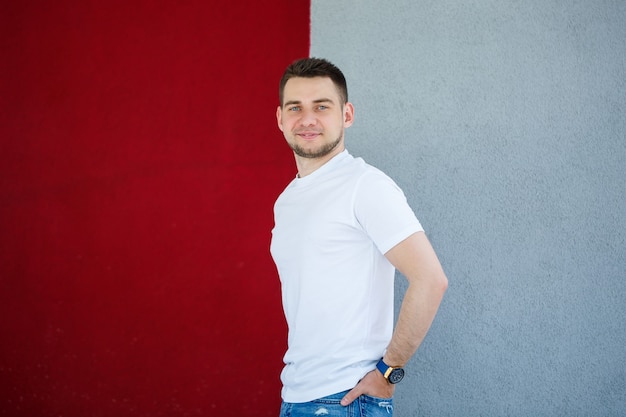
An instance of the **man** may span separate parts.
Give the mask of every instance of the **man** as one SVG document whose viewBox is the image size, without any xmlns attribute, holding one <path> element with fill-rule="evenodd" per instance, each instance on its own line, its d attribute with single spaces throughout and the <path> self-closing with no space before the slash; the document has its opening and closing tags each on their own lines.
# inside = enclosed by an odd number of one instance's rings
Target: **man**
<svg viewBox="0 0 626 417">
<path fill-rule="evenodd" d="M 306 58 L 292 63 L 286 70 L 280 82 L 279 106 L 276 113 L 278 126 L 294 153 L 298 174 L 278 198 L 274 206 L 275 224 L 272 234 L 271 250 L 281 281 L 283 306 L 289 329 L 287 350 L 284 360 L 281 416 L 320 415 L 360 416 L 361 409 L 368 408 L 367 416 L 392 414 L 394 386 L 403 376 L 403 367 L 421 344 L 433 320 L 447 286 L 447 280 L 435 253 L 402 192 L 393 181 L 382 172 L 349 154 L 344 145 L 344 130 L 354 122 L 354 107 L 349 101 L 344 74 L 336 67 L 324 59 Z M 408 285 L 394 331 L 393 326 L 393 294 L 394 266 L 408 279 Z"/>
</svg>

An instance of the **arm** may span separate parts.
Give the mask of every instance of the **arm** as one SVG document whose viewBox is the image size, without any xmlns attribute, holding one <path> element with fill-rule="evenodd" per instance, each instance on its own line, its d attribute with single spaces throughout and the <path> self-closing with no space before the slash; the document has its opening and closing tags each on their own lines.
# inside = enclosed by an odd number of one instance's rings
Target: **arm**
<svg viewBox="0 0 626 417">
<path fill-rule="evenodd" d="M 419 347 L 430 327 L 438 309 L 444 293 L 447 288 L 447 279 L 436 255 L 425 234 L 421 232 L 411 236 L 387 252 L 386 256 L 390 261 L 410 282 L 404 298 L 394 333 L 384 358 L 386 363 L 395 366 L 404 366 Z"/>
<path fill-rule="evenodd" d="M 438 309 L 444 293 L 447 288 L 447 279 L 432 247 L 424 232 L 419 232 L 410 236 L 388 251 L 385 255 L 390 262 L 407 278 L 409 285 L 404 297 L 394 332 L 384 357 L 385 363 L 394 366 L 404 366 L 419 347 L 429 329 Z M 366 394 L 386 398 L 393 396 L 394 386 L 388 383 L 377 370 L 373 370 L 364 377 L 342 400 L 342 405 L 348 405 L 362 394 Z"/>
</svg>

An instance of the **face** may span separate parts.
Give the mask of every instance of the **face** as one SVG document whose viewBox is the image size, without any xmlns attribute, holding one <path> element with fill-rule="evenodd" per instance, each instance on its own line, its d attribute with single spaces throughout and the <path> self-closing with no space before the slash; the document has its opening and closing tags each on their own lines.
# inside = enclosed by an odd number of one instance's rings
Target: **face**
<svg viewBox="0 0 626 417">
<path fill-rule="evenodd" d="M 338 91 L 330 78 L 326 77 L 318 77 L 310 78 L 296 77 L 287 81 L 283 93 L 283 106 L 277 109 L 277 119 L 279 128 L 283 133 L 287 142 L 297 156 L 304 158 L 323 158 L 332 156 L 344 150 L 344 129 L 352 124 L 354 112 L 352 104 L 348 103 L 341 103 Z"/>
</svg>

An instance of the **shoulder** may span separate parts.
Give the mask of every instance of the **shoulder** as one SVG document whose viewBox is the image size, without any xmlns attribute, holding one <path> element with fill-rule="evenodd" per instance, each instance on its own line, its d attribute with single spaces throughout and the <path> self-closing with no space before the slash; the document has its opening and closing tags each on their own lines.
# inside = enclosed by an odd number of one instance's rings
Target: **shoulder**
<svg viewBox="0 0 626 417">
<path fill-rule="evenodd" d="M 363 161 L 363 166 L 359 172 L 358 187 L 360 191 L 374 193 L 383 190 L 388 190 L 396 192 L 401 192 L 401 190 L 393 179 L 380 169 L 364 162 Z"/>
</svg>

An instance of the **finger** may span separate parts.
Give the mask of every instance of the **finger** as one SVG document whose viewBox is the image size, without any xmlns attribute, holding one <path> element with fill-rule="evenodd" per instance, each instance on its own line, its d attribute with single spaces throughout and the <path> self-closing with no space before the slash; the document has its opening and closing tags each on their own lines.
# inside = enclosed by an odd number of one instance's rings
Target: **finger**
<svg viewBox="0 0 626 417">
<path fill-rule="evenodd" d="M 361 395 L 360 391 L 357 384 L 357 387 L 354 388 L 345 395 L 341 401 L 341 405 L 343 406 L 347 406 L 350 404 Z"/>
</svg>

